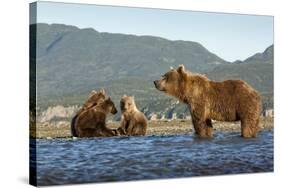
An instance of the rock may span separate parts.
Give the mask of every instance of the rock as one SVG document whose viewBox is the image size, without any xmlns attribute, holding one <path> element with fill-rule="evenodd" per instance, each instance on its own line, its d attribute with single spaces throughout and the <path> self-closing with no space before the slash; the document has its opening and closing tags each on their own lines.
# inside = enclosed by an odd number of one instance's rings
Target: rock
<svg viewBox="0 0 281 188">
<path fill-rule="evenodd" d="M 78 107 L 76 106 L 65 107 L 61 105 L 56 105 L 58 106 L 52 106 L 47 108 L 47 110 L 43 111 L 38 117 L 39 122 L 43 123 L 44 122 L 48 122 L 56 118 L 71 118 L 75 113 L 78 109 Z"/>
<path fill-rule="evenodd" d="M 264 117 L 272 117 L 270 118 L 274 117 L 274 113 L 273 109 L 266 109 L 263 113 Z"/>
<path fill-rule="evenodd" d="M 150 120 L 154 121 L 158 119 L 157 114 L 153 113 L 149 115 L 149 120 Z"/>
</svg>

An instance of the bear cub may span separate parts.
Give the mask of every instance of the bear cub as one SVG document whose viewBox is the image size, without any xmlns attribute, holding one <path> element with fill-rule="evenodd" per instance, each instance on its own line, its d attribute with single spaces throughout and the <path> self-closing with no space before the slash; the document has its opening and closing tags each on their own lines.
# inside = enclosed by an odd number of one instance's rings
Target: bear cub
<svg viewBox="0 0 281 188">
<path fill-rule="evenodd" d="M 124 95 L 121 99 L 120 101 L 121 117 L 121 122 L 120 126 L 117 130 L 120 135 L 137 136 L 144 136 L 146 133 L 147 127 L 148 125 L 147 120 L 144 114 L 137 109 L 134 98 L 133 96 L 128 96 Z"/>
<path fill-rule="evenodd" d="M 110 98 L 106 98 L 106 99 L 99 102 L 94 106 L 87 109 L 80 113 L 76 120 L 75 127 L 76 132 L 78 137 L 103 137 L 114 136 L 117 134 L 116 130 L 112 130 L 106 127 L 106 117 L 108 113 L 116 114 L 117 112 L 116 108 L 113 102 Z"/>
<path fill-rule="evenodd" d="M 105 100 L 106 97 L 104 89 L 102 89 L 98 92 L 94 90 L 91 92 L 87 100 L 86 101 L 73 118 L 72 117 L 71 124 L 71 130 L 72 136 L 77 137 L 78 137 L 77 132 L 75 128 L 75 125 L 77 117 L 83 112 L 90 108 L 95 106 L 100 102 L 104 100 Z"/>
</svg>

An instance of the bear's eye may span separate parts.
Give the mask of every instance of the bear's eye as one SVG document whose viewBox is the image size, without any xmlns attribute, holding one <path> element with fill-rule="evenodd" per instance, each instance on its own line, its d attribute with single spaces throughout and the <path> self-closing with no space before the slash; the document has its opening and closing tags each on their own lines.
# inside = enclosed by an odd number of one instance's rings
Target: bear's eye
<svg viewBox="0 0 281 188">
<path fill-rule="evenodd" d="M 128 103 L 128 105 L 131 105 L 131 103 Z"/>
</svg>

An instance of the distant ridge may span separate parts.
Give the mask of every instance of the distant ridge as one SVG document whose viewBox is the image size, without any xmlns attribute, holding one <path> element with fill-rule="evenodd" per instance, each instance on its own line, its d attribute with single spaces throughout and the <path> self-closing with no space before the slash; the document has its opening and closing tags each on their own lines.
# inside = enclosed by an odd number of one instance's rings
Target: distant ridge
<svg viewBox="0 0 281 188">
<path fill-rule="evenodd" d="M 72 105 L 79 105 L 83 102 L 93 88 L 105 88 L 118 105 L 120 97 L 124 94 L 136 96 L 137 103 L 146 113 L 164 111 L 168 114 L 187 111 L 186 107 L 180 104 L 174 105 L 171 109 L 167 109 L 173 99 L 162 94 L 154 88 L 152 81 L 157 78 L 168 70 L 170 66 L 176 67 L 180 64 L 185 64 L 186 68 L 192 71 L 207 74 L 210 78 L 215 80 L 234 79 L 243 79 L 263 94 L 273 94 L 273 44 L 262 53 L 258 53 L 248 58 L 244 61 L 238 61 L 231 63 L 224 60 L 208 50 L 199 43 L 190 41 L 172 41 L 160 37 L 128 35 L 124 34 L 102 33 L 92 28 L 80 29 L 74 26 L 70 26 L 61 24 L 48 24 L 40 23 L 35 25 L 30 25 L 30 28 L 34 33 L 37 28 L 37 52 L 36 56 L 37 66 L 37 103 L 43 108 L 53 105 L 61 104 L 65 106 Z"/>
<path fill-rule="evenodd" d="M 262 53 L 257 53 L 254 55 L 248 58 L 243 62 L 247 63 L 266 63 L 273 64 L 274 48 L 274 46 L 272 45 L 270 46 Z"/>
<path fill-rule="evenodd" d="M 270 45 L 263 53 L 257 53 L 243 61 L 236 61 L 233 63 L 219 66 L 208 72 L 209 77 L 216 80 L 235 79 L 242 79 L 246 81 L 251 85 L 258 90 L 263 93 L 273 93 L 273 63 L 274 45 Z"/>
</svg>

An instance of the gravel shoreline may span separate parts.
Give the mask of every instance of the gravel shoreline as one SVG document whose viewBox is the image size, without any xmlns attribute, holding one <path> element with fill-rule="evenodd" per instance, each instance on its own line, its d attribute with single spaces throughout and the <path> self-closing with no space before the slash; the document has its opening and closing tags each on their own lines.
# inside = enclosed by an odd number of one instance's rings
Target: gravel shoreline
<svg viewBox="0 0 281 188">
<path fill-rule="evenodd" d="M 147 135 L 171 135 L 191 133 L 193 132 L 193 128 L 192 124 L 190 120 L 156 120 L 154 121 L 149 121 L 149 123 L 147 131 Z M 48 124 L 37 124 L 37 126 L 32 126 L 30 129 L 30 136 L 33 138 L 51 139 L 54 138 L 71 138 L 70 125 L 69 123 L 61 124 Z M 219 122 L 213 121 L 214 132 L 218 131 L 219 132 L 229 131 L 234 132 L 240 132 L 240 122 Z M 261 130 L 273 130 L 274 127 L 273 122 L 273 118 L 261 118 L 260 126 Z M 108 122 L 108 128 L 116 128 L 119 126 L 119 122 Z"/>
</svg>

